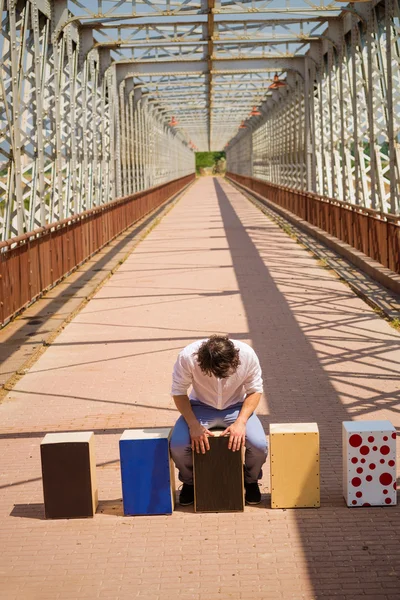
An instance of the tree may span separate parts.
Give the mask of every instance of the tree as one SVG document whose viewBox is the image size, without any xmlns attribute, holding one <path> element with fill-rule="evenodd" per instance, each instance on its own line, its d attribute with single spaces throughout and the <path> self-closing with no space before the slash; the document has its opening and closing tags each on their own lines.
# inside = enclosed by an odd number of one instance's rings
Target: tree
<svg viewBox="0 0 400 600">
<path fill-rule="evenodd" d="M 225 159 L 225 152 L 196 152 L 196 172 L 200 173 L 200 169 L 211 168 L 215 171 L 217 163 L 222 159 L 226 160 Z"/>
</svg>

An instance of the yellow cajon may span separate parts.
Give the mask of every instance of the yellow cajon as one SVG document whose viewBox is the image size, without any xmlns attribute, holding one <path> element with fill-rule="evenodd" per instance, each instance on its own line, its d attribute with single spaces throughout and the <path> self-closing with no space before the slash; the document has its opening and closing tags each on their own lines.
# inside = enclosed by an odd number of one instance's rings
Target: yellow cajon
<svg viewBox="0 0 400 600">
<path fill-rule="evenodd" d="M 316 423 L 290 423 L 286 424 L 270 424 L 271 492 L 271 508 L 320 507 L 320 472 L 319 449 L 319 431 Z"/>
</svg>

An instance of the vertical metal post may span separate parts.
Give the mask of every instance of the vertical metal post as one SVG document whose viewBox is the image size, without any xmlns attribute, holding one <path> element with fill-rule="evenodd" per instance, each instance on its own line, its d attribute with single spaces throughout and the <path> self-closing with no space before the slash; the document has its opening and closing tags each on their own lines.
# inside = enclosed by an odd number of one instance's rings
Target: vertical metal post
<svg viewBox="0 0 400 600">
<path fill-rule="evenodd" d="M 313 153 L 312 148 L 313 138 L 310 123 L 310 73 L 309 60 L 306 56 L 305 61 L 305 71 L 304 94 L 305 125 L 304 138 L 305 149 L 304 150 L 306 162 L 306 189 L 309 191 L 314 191 L 314 184 L 312 176 L 312 155 Z"/>
<path fill-rule="evenodd" d="M 141 151 L 141 145 L 140 124 L 141 88 L 134 88 L 134 125 L 135 129 L 134 133 L 135 149 L 135 171 L 136 191 L 140 191 L 143 189 L 142 184 L 142 174 Z"/>
<path fill-rule="evenodd" d="M 99 186 L 100 188 L 100 183 L 98 175 L 99 165 L 99 148 L 98 139 L 99 137 L 98 106 L 99 74 L 98 63 L 92 55 L 90 59 L 90 64 L 92 87 L 92 132 L 93 154 L 92 177 L 90 195 L 90 205 L 98 204 L 101 202 L 96 202 L 96 195 L 100 193 Z"/>
<path fill-rule="evenodd" d="M 328 91 L 327 95 L 329 110 L 328 108 L 329 120 L 329 151 L 330 173 L 327 174 L 328 190 L 328 194 L 331 198 L 335 196 L 336 186 L 335 170 L 334 149 L 334 123 L 333 114 L 334 116 L 333 107 L 333 90 L 332 92 L 333 85 L 332 81 L 333 61 L 333 48 L 331 43 L 328 50 L 328 71 L 327 75 Z"/>
<path fill-rule="evenodd" d="M 36 150 L 37 154 L 38 174 L 38 181 L 39 183 L 35 200 L 35 205 L 34 210 L 38 204 L 40 207 L 40 223 L 43 227 L 46 223 L 45 187 L 44 172 L 44 148 L 43 125 L 42 83 L 43 78 L 42 67 L 42 61 L 40 45 L 39 16 L 38 10 L 36 4 L 33 4 L 31 10 L 33 30 L 34 44 L 35 86 L 36 112 L 36 138 L 37 146 Z"/>
<path fill-rule="evenodd" d="M 131 149 L 132 143 L 131 116 L 131 98 L 133 90 L 133 78 L 125 80 L 125 106 L 126 140 L 126 166 L 127 170 L 126 193 L 133 194 L 132 171 L 133 167 L 132 162 L 132 153 Z"/>
<path fill-rule="evenodd" d="M 115 155 L 115 160 L 113 160 L 115 172 L 115 189 L 117 197 L 121 197 L 123 193 L 122 188 L 122 166 L 121 162 L 122 156 L 121 140 L 122 136 L 121 125 L 121 113 L 124 112 L 120 110 L 119 94 L 117 78 L 115 65 L 114 64 L 110 70 L 112 97 L 112 104 L 113 108 L 111 118 L 114 123 L 114 143 L 111 147 L 114 149 Z"/>
<path fill-rule="evenodd" d="M 118 85 L 119 97 L 119 104 L 120 126 L 120 166 L 122 169 L 122 173 L 121 190 L 119 194 L 124 196 L 128 194 L 127 183 L 128 178 L 127 167 L 127 151 L 126 144 L 127 140 L 126 131 L 125 108 L 125 82 L 123 81 Z"/>
<path fill-rule="evenodd" d="M 373 15 L 374 9 L 371 3 L 369 3 L 367 8 L 368 12 L 367 27 L 367 37 L 366 41 L 367 45 L 367 61 L 368 65 L 367 70 L 367 105 L 368 117 L 369 139 L 370 174 L 370 188 L 371 208 L 376 209 L 377 205 L 376 198 L 376 165 L 375 142 L 374 114 L 373 89 L 372 51 L 373 41 Z"/>
<path fill-rule="evenodd" d="M 387 74 L 387 119 L 388 133 L 389 155 L 389 174 L 390 196 L 390 202 L 389 207 L 391 213 L 395 214 L 396 210 L 396 204 L 397 186 L 395 170 L 395 144 L 394 125 L 393 102 L 393 90 L 392 67 L 392 29 L 393 7 L 393 0 L 385 0 L 385 18 L 386 40 L 386 56 L 387 62 L 386 66 Z"/>
<path fill-rule="evenodd" d="M 73 47 L 73 43 L 71 36 L 70 26 L 66 30 L 67 40 L 68 73 L 69 79 L 69 90 L 70 112 L 69 118 L 70 122 L 70 152 L 69 177 L 70 183 L 68 191 L 70 195 L 71 201 L 70 207 L 73 205 L 72 213 L 75 214 L 81 212 L 81 197 L 80 193 L 78 194 L 76 183 L 77 179 L 77 153 L 76 130 L 76 81 L 77 51 Z"/>
<path fill-rule="evenodd" d="M 351 43 L 352 77 L 352 103 L 354 134 L 353 142 L 354 162 L 355 199 L 355 203 L 358 205 L 361 203 L 359 171 L 360 167 L 359 144 L 357 98 L 357 68 L 356 59 L 358 35 L 358 27 L 357 18 L 352 14 Z"/>
<path fill-rule="evenodd" d="M 17 58 L 17 42 L 16 31 L 17 33 L 16 20 L 17 4 L 16 0 L 9 0 L 10 39 L 11 51 L 12 98 L 13 102 L 12 118 L 13 124 L 13 147 L 15 171 L 15 181 L 16 211 L 17 217 L 17 230 L 19 235 L 23 234 L 25 223 L 25 211 L 23 202 L 22 185 L 21 137 L 20 126 L 20 101 L 19 80 L 21 75 Z"/>
<path fill-rule="evenodd" d="M 342 23 L 341 39 L 341 43 L 339 55 L 338 81 L 339 85 L 339 94 L 340 126 L 340 147 L 341 169 L 341 179 L 342 183 L 341 198 L 344 202 L 347 196 L 346 191 L 347 188 L 346 183 L 347 178 L 346 169 L 345 137 L 345 118 L 344 111 L 345 109 L 343 93 L 343 63 L 345 56 L 345 45 L 343 35 L 343 25 Z"/>
<path fill-rule="evenodd" d="M 55 137 L 56 150 L 55 173 L 58 202 L 58 215 L 59 219 L 63 219 L 65 215 L 64 192 L 63 188 L 62 167 L 62 159 L 61 120 L 61 90 L 64 67 L 64 53 L 65 43 L 64 36 L 60 41 L 54 37 L 53 42 L 54 63 L 55 73 L 55 124 L 56 128 Z M 60 50 L 60 45 L 62 46 Z"/>
<path fill-rule="evenodd" d="M 82 114 L 81 118 L 82 122 L 82 130 L 83 139 L 81 142 L 83 147 L 82 166 L 81 168 L 83 171 L 82 175 L 83 185 L 79 192 L 81 199 L 81 210 L 86 210 L 90 208 L 89 179 L 88 165 L 89 163 L 88 122 L 88 96 L 87 98 L 89 75 L 89 60 L 87 59 L 83 62 L 82 77 L 82 88 L 81 92 L 82 98 Z"/>
<path fill-rule="evenodd" d="M 130 142 L 131 164 L 131 190 L 133 194 L 137 191 L 136 186 L 136 177 L 135 156 L 136 152 L 135 145 L 135 129 L 134 106 L 134 91 L 131 91 L 129 95 L 129 107 L 130 129 Z"/>
<path fill-rule="evenodd" d="M 116 93 L 113 69 L 110 67 L 107 71 L 107 85 L 109 109 L 110 127 L 110 152 L 109 156 L 110 172 L 110 187 L 111 195 L 114 200 L 117 196 L 117 189 L 116 158 L 118 150 L 117 147 L 117 138 L 118 134 L 116 130 L 118 125 L 116 118 L 116 113 L 115 104 L 118 103 L 118 97 Z"/>
</svg>

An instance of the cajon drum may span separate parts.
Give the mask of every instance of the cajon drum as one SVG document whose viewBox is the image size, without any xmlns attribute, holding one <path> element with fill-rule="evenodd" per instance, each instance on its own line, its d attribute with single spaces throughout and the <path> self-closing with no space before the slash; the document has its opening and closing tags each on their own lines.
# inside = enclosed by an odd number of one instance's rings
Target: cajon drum
<svg viewBox="0 0 400 600">
<path fill-rule="evenodd" d="M 169 514 L 173 513 L 175 498 L 175 479 L 173 465 L 169 452 L 169 440 L 172 428 L 152 428 L 125 430 L 119 441 L 124 515 L 146 515 Z"/>
<path fill-rule="evenodd" d="M 290 423 L 288 424 L 270 424 L 270 431 L 271 490 L 271 508 L 320 507 L 320 471 L 319 448 L 319 431 L 316 423 Z"/>
<path fill-rule="evenodd" d="M 343 422 L 343 483 L 344 497 L 349 507 L 366 506 L 392 506 L 397 504 L 396 477 L 396 429 L 389 420 L 380 421 L 357 421 Z"/>
<path fill-rule="evenodd" d="M 54 433 L 46 435 L 40 444 L 45 513 L 46 518 L 54 519 L 59 518 L 93 517 L 96 511 L 98 503 L 98 493 L 96 479 L 96 466 L 94 452 L 94 432 L 71 432 L 69 433 Z"/>
<path fill-rule="evenodd" d="M 243 449 L 235 452 L 228 449 L 229 436 L 221 436 L 222 430 L 213 430 L 214 437 L 209 437 L 210 450 L 203 455 L 193 451 L 194 481 L 194 506 L 195 512 L 232 512 L 244 510 L 244 492 Z"/>
</svg>

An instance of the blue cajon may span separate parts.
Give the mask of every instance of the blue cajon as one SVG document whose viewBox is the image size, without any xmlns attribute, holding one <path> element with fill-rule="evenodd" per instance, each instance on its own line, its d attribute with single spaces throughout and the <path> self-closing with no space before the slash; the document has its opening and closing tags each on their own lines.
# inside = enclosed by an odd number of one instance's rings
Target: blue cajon
<svg viewBox="0 0 400 600">
<path fill-rule="evenodd" d="M 169 440 L 172 428 L 150 428 L 125 430 L 120 439 L 120 459 L 124 515 L 146 515 L 171 514 L 174 508 L 175 494 L 175 481 L 173 465 L 169 452 Z"/>
</svg>

